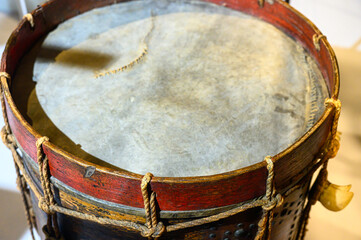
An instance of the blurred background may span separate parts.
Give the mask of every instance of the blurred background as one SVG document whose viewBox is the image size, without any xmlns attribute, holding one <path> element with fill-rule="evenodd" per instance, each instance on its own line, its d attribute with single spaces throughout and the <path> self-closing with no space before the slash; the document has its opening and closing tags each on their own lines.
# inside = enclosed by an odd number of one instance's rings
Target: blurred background
<svg viewBox="0 0 361 240">
<path fill-rule="evenodd" d="M 361 240 L 361 0 L 291 0 L 291 5 L 312 21 L 327 37 L 334 49 L 339 63 L 341 76 L 341 91 L 340 96 L 343 106 L 338 130 L 342 132 L 340 150 L 336 158 L 329 162 L 329 180 L 333 183 L 341 185 L 353 184 L 352 190 L 355 194 L 353 200 L 347 208 L 337 213 L 328 211 L 319 202 L 312 208 L 306 240 L 337 240 L 341 239 L 350 240 Z M 31 239 L 25 219 L 23 204 L 15 182 L 16 176 L 10 151 L 1 143 L 0 150 L 0 240 L 26 240 Z M 0 0 L 0 56 L 9 36 L 23 15 L 34 8 L 43 1 L 31 0 Z M 0 126 L 4 125 L 3 119 L 0 117 Z"/>
</svg>

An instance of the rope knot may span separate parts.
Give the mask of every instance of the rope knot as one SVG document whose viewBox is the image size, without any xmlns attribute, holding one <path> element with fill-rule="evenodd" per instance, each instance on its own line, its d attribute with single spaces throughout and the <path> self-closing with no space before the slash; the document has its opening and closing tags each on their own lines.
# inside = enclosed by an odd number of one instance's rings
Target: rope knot
<svg viewBox="0 0 361 240">
<path fill-rule="evenodd" d="M 42 210 L 49 215 L 52 215 L 56 213 L 51 209 L 49 205 L 46 201 L 44 197 L 40 197 L 42 198 L 39 198 L 38 207 Z"/>
<path fill-rule="evenodd" d="M 151 228 L 145 228 L 141 231 L 141 235 L 144 237 L 148 238 L 150 237 L 154 238 L 158 238 L 162 236 L 162 235 L 166 230 L 166 228 L 162 222 L 158 222 L 156 226 Z"/>
<path fill-rule="evenodd" d="M 331 98 L 327 98 L 325 101 L 325 105 L 327 106 L 331 105 L 337 109 L 340 109 L 341 107 L 341 101 L 338 99 Z"/>
<path fill-rule="evenodd" d="M 157 222 L 159 223 L 155 226 L 157 227 L 154 227 L 155 230 L 153 234 L 152 233 L 152 237 L 157 238 L 161 237 L 161 236 L 166 230 L 166 228 L 162 222 Z"/>
<path fill-rule="evenodd" d="M 267 211 L 269 211 L 273 209 L 282 205 L 284 200 L 284 199 L 281 194 L 278 194 L 270 200 L 266 201 L 268 202 L 262 206 L 263 209 Z"/>
<path fill-rule="evenodd" d="M 10 146 L 14 144 L 15 140 L 12 134 L 10 134 L 7 130 L 6 132 L 6 127 L 4 126 L 1 131 L 1 138 L 5 146 L 8 146 L 6 147 L 10 148 Z"/>
</svg>

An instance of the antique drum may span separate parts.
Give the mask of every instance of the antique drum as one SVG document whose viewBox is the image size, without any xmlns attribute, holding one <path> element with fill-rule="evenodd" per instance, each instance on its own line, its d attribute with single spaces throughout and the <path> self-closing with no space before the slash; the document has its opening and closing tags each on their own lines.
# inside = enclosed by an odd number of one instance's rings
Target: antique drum
<svg viewBox="0 0 361 240">
<path fill-rule="evenodd" d="M 283 1 L 231 0 L 155 0 L 133 1 L 95 0 L 51 0 L 26 15 L 9 39 L 1 61 L 1 93 L 5 125 L 2 131 L 2 140 L 12 150 L 30 229 L 36 229 L 42 239 L 303 239 L 311 206 L 318 200 L 330 210 L 339 211 L 353 198 L 349 186 L 338 186 L 327 182 L 327 161 L 337 153 L 339 145 L 337 126 L 341 105 L 338 99 L 339 77 L 336 59 L 328 41 L 311 22 Z M 320 168 L 317 179 L 312 182 L 312 176 Z"/>
</svg>

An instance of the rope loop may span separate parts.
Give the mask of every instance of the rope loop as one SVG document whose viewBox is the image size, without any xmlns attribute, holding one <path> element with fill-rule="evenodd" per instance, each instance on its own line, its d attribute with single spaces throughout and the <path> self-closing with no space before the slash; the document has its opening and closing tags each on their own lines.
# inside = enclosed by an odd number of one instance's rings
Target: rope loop
<svg viewBox="0 0 361 240">
<path fill-rule="evenodd" d="M 269 201 L 264 205 L 262 207 L 264 210 L 269 211 L 277 207 L 280 207 L 283 203 L 284 199 L 281 194 L 277 194 L 276 196 Z"/>
<path fill-rule="evenodd" d="M 3 77 L 9 79 L 12 77 L 6 72 L 0 72 L 0 77 Z"/>
<path fill-rule="evenodd" d="M 148 185 L 150 182 L 153 176 L 151 173 L 146 173 L 143 178 L 141 182 L 141 190 L 143 198 L 144 206 L 146 217 L 146 225 L 149 229 L 152 228 L 151 211 L 148 189 Z"/>
<path fill-rule="evenodd" d="M 42 198 L 39 198 L 38 205 L 38 207 L 46 213 L 46 214 L 51 215 L 55 214 L 55 211 L 52 210 L 44 197 L 40 197 Z"/>
<path fill-rule="evenodd" d="M 313 37 L 313 42 L 315 47 L 317 51 L 320 51 L 320 41 L 322 38 L 327 39 L 325 35 L 319 34 L 314 34 Z"/>
<path fill-rule="evenodd" d="M 40 138 L 36 141 L 36 145 L 37 149 L 40 149 L 42 145 L 45 141 L 49 141 L 49 138 L 45 136 L 44 136 Z"/>
<path fill-rule="evenodd" d="M 148 185 L 153 177 L 153 174 L 148 172 L 148 173 L 145 174 L 142 180 L 141 187 L 142 189 L 147 188 Z"/>
<path fill-rule="evenodd" d="M 15 143 L 15 139 L 12 134 L 11 134 L 7 131 L 5 126 L 1 129 L 1 133 L 0 133 L 2 141 L 3 141 L 4 145 L 8 147 L 10 150 L 10 147 L 14 145 Z"/>
<path fill-rule="evenodd" d="M 266 155 L 265 160 L 267 164 L 268 175 L 267 180 L 266 189 L 266 193 L 265 198 L 269 200 L 269 202 L 272 198 L 272 195 L 274 195 L 274 188 L 273 184 L 274 174 L 274 164 L 271 156 L 267 156 Z"/>
<path fill-rule="evenodd" d="M 156 193 L 154 192 L 149 193 L 148 191 L 148 187 L 150 182 L 154 175 L 150 173 L 146 173 L 143 178 L 141 184 L 141 189 L 143 197 L 145 214 L 146 214 L 146 229 L 142 230 L 141 235 L 150 239 L 154 238 L 155 239 L 159 238 L 166 230 L 166 228 L 162 222 L 158 222 L 157 218 L 156 205 Z"/>
<path fill-rule="evenodd" d="M 337 109 L 335 110 L 340 110 L 342 105 L 340 100 L 338 99 L 331 98 L 327 98 L 325 101 L 325 104 L 326 106 L 331 105 Z"/>
<path fill-rule="evenodd" d="M 30 24 L 31 28 L 34 28 L 34 19 L 32 14 L 28 13 L 24 15 L 23 18 L 24 19 L 26 19 Z"/>
<path fill-rule="evenodd" d="M 335 108 L 335 114 L 333 123 L 331 133 L 334 138 L 336 135 L 337 130 L 338 122 L 340 115 L 341 111 L 341 107 L 342 105 L 340 99 L 328 98 L 325 100 L 325 104 L 327 107 L 331 107 Z"/>
<path fill-rule="evenodd" d="M 143 237 L 150 238 L 150 237 L 154 238 L 158 238 L 162 236 L 162 235 L 166 230 L 166 228 L 162 222 L 160 222 L 154 227 L 150 228 L 146 228 L 142 229 L 141 234 Z"/>
</svg>

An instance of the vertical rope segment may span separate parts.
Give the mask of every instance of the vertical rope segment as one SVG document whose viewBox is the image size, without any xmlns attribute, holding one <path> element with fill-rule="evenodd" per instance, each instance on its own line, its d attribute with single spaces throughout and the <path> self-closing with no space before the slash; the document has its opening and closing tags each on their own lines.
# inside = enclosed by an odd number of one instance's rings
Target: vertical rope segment
<svg viewBox="0 0 361 240">
<path fill-rule="evenodd" d="M 334 158 L 336 156 L 340 146 L 339 140 L 340 140 L 339 134 L 337 131 L 338 123 L 341 111 L 341 102 L 339 99 L 329 98 L 325 100 L 326 107 L 335 109 L 330 136 L 325 148 L 321 154 L 322 157 L 320 161 L 323 162 L 322 168 L 319 173 L 317 178 L 308 194 L 308 200 L 301 217 L 300 226 L 298 234 L 298 239 L 303 240 L 305 237 L 306 232 L 311 209 L 313 205 L 317 202 L 323 189 L 324 184 L 327 180 L 327 168 L 328 162 L 330 158 Z M 320 39 L 323 35 L 319 37 Z"/>
<path fill-rule="evenodd" d="M 276 194 L 274 183 L 274 164 L 271 156 L 267 156 L 264 160 L 267 164 L 268 175 L 266 183 L 266 193 L 263 199 L 267 202 L 262 206 L 263 212 L 262 217 L 258 224 L 258 230 L 256 235 L 255 240 L 263 240 L 265 236 L 267 240 L 271 239 L 271 233 L 273 217 L 273 213 L 274 208 L 281 206 L 283 203 L 283 198 L 280 194 Z M 267 236 L 266 234 L 267 231 Z"/>
<path fill-rule="evenodd" d="M 43 228 L 43 230 L 47 238 L 52 238 L 59 239 L 60 235 L 58 226 L 57 221 L 57 217 L 56 212 L 49 206 L 54 206 L 55 204 L 54 196 L 50 185 L 49 166 L 48 160 L 47 156 L 43 153 L 42 146 L 44 142 L 49 141 L 49 138 L 44 136 L 40 138 L 36 141 L 37 155 L 37 160 L 39 167 L 39 173 L 43 191 L 44 197 L 39 198 L 39 208 L 43 210 L 47 215 L 47 226 Z"/>
<path fill-rule="evenodd" d="M 156 202 L 155 198 L 156 196 L 155 192 L 152 192 L 149 198 L 149 184 L 153 176 L 150 172 L 144 175 L 144 176 L 141 183 L 141 190 L 143 198 L 146 217 L 146 226 L 148 227 L 149 231 L 146 235 L 142 234 L 142 236 L 147 237 L 149 238 L 147 239 L 158 239 L 163 233 L 166 229 L 162 222 L 158 223 L 157 218 L 156 206 Z"/>
<path fill-rule="evenodd" d="M 1 97 L 0 95 L 1 100 L 1 104 L 2 110 L 5 126 L 5 131 L 7 134 L 8 137 L 11 133 L 11 132 L 10 128 L 6 111 L 5 101 L 4 96 L 4 90 L 2 82 L 3 80 L 10 81 L 11 79 L 10 75 L 8 73 L 4 72 L 0 72 L 1 88 Z M 4 78 L 6 79 L 3 79 Z"/>
</svg>

